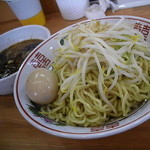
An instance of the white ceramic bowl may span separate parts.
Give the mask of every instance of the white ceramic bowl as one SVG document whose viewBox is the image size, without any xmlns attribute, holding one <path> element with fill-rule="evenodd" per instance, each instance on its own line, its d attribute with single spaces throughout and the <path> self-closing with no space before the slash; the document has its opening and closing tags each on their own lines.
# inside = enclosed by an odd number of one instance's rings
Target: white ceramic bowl
<svg viewBox="0 0 150 150">
<path fill-rule="evenodd" d="M 39 39 L 44 40 L 50 37 L 50 31 L 45 27 L 38 25 L 26 25 L 28 26 L 24 26 L 13 29 L 0 35 L 0 52 L 5 49 L 14 44 L 25 40 L 34 39 Z M 0 79 L 0 95 L 4 95 L 13 93 L 13 91 L 14 81 L 16 76 L 16 72 L 12 74 L 11 75 L 4 78 Z"/>
<path fill-rule="evenodd" d="M 33 51 L 24 62 L 17 75 L 14 86 L 14 95 L 16 104 L 18 109 L 24 118 L 35 127 L 47 133 L 58 136 L 66 138 L 79 139 L 87 139 L 100 138 L 113 135 L 116 134 L 126 131 L 135 127 L 149 119 L 150 119 L 150 101 L 149 101 L 138 111 L 127 118 L 124 119 L 111 124 L 98 127 L 89 128 L 79 127 L 67 126 L 63 126 L 60 124 L 52 120 L 48 120 L 38 116 L 32 113 L 29 109 L 32 105 L 29 100 L 25 92 L 25 85 L 27 78 L 31 72 L 39 66 L 42 65 L 47 68 L 50 66 L 53 61 L 53 57 L 54 57 L 53 53 L 51 51 L 59 48 L 57 39 L 55 38 L 61 34 L 75 27 L 77 25 L 72 25 L 58 32 L 53 35 L 46 41 Z M 139 23 L 143 26 L 150 26 L 150 20 L 142 18 L 130 16 L 124 16 L 129 23 L 135 24 Z M 99 19 L 101 22 L 106 21 L 111 22 L 115 22 L 119 20 L 121 16 L 110 16 L 103 18 Z M 43 63 L 42 58 L 46 60 L 47 63 Z M 150 35 L 148 35 L 147 40 L 148 42 L 150 39 Z M 33 62 L 34 60 L 34 63 L 30 63 Z"/>
</svg>

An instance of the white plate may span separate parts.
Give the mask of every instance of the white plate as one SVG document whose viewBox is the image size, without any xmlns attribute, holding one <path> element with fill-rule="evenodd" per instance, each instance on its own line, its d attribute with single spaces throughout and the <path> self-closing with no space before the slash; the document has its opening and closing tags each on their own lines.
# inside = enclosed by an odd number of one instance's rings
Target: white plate
<svg viewBox="0 0 150 150">
<path fill-rule="evenodd" d="M 48 68 L 51 64 L 53 61 L 54 56 L 51 50 L 55 50 L 59 48 L 58 42 L 56 38 L 63 32 L 70 30 L 76 26 L 76 24 L 74 24 L 58 32 L 53 35 L 46 41 L 39 45 L 28 57 L 24 62 L 21 67 L 18 73 L 15 81 L 14 90 L 14 94 L 15 100 L 17 107 L 24 118 L 35 127 L 47 133 L 58 136 L 67 138 L 78 139 L 87 139 L 100 138 L 104 137 L 109 136 L 123 132 L 137 126 L 142 123 L 149 119 L 150 119 L 150 101 L 141 109 L 129 117 L 120 121 L 107 125 L 99 127 L 88 128 L 80 127 L 64 126 L 60 124 L 55 123 L 55 122 L 50 120 L 46 120 L 42 118 L 37 116 L 30 111 L 28 107 L 32 105 L 26 95 L 25 90 L 25 86 L 26 80 L 29 74 L 35 69 L 42 65 L 43 67 Z M 140 30 L 143 34 L 148 34 L 146 33 L 150 31 L 145 32 L 144 28 L 148 26 L 149 28 L 150 26 L 150 20 L 142 18 L 130 16 L 124 16 L 129 23 L 134 24 L 134 28 L 140 29 Z M 98 19 L 102 22 L 115 22 L 119 20 L 121 16 L 109 16 L 104 18 Z M 149 42 L 150 38 L 150 34 L 146 35 L 145 35 L 145 39 Z M 89 21 L 84 21 L 81 23 L 87 22 Z M 143 28 L 138 28 L 140 26 Z"/>
</svg>

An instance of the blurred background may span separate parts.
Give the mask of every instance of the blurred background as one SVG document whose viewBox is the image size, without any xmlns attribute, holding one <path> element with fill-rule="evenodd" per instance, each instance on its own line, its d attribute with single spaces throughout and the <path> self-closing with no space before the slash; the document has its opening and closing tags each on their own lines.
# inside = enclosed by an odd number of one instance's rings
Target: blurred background
<svg viewBox="0 0 150 150">
<path fill-rule="evenodd" d="M 7 4 L 7 3 L 1 0 L 0 1 L 0 23 L 1 23 L 14 20 L 17 19 L 13 12 L 12 11 Z M 59 11 L 58 7 L 56 3 L 56 0 L 40 0 L 41 2 L 42 7 L 45 14 L 54 13 L 58 12 Z"/>
<path fill-rule="evenodd" d="M 102 16 L 107 15 L 105 16 L 116 15 L 131 15 L 136 16 L 143 17 L 143 13 L 138 13 L 144 10 L 145 18 L 149 18 L 150 14 L 149 8 L 150 4 L 150 0 L 133 0 L 135 1 L 129 0 L 89 0 L 90 2 L 90 6 L 92 6 L 94 4 L 100 4 L 101 6 L 100 8 L 97 6 L 94 7 L 89 9 L 90 13 L 92 8 L 92 16 L 99 17 L 101 16 L 96 16 L 97 12 L 99 12 L 99 14 L 103 7 L 105 4 L 105 10 L 103 10 L 103 12 Z M 75 2 L 76 4 L 76 1 L 66 0 L 40 0 L 42 8 L 44 12 L 46 19 L 46 24 L 45 26 L 49 28 L 53 31 L 53 33 L 57 31 L 55 27 L 56 26 L 59 28 L 57 29 L 61 29 L 67 26 L 76 22 L 77 21 L 72 21 L 64 20 L 62 16 L 59 8 L 57 2 L 66 2 L 70 7 L 69 1 L 71 2 Z M 4 0 L 0 0 L 0 23 L 1 27 L 0 30 L 0 34 L 5 32 L 6 31 L 19 26 L 21 25 L 18 20 L 14 13 L 5 1 L 8 1 L 8 0 Z M 61 21 L 59 20 L 64 21 L 62 22 L 64 23 L 58 24 L 58 20 Z M 84 17 L 79 20 L 80 21 L 87 18 Z M 80 13 L 78 12 L 80 11 L 76 10 L 78 14 Z M 70 11 L 73 11 L 73 9 L 70 9 Z M 78 1 L 79 5 L 82 5 L 79 3 Z M 120 9 L 124 9 L 123 11 Z M 16 1 L 17 0 L 13 0 L 14 1 Z M 64 5 L 65 7 L 67 6 L 65 5 Z M 76 20 L 74 19 L 73 19 L 71 20 Z M 10 1 L 12 1 L 12 0 L 9 0 Z M 80 1 L 83 2 L 82 0 Z M 145 6 L 142 5 L 147 5 Z M 76 6 L 74 9 L 75 10 Z"/>
</svg>

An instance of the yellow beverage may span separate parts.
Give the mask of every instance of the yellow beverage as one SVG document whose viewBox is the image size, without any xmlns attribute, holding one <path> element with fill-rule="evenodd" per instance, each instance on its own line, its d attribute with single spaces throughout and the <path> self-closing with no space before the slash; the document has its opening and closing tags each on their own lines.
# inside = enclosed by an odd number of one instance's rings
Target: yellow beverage
<svg viewBox="0 0 150 150">
<path fill-rule="evenodd" d="M 39 13 L 32 17 L 24 20 L 20 20 L 20 21 L 22 24 L 23 25 L 27 25 L 36 24 L 41 25 L 45 25 L 46 22 L 44 12 L 43 14 L 43 10 L 42 9 Z"/>
</svg>

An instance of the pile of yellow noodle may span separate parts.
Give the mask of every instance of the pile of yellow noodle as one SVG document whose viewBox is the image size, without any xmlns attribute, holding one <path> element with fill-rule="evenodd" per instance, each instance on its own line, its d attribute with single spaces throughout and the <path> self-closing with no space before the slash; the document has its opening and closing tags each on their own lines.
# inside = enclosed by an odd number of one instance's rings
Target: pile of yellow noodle
<svg viewBox="0 0 150 150">
<path fill-rule="evenodd" d="M 90 127 L 102 125 L 107 122 L 112 118 L 127 116 L 130 111 L 140 102 L 150 98 L 150 45 L 144 41 L 143 35 L 137 31 L 133 29 L 132 25 L 127 24 L 124 19 L 120 19 L 116 24 L 102 24 L 97 21 L 91 21 L 91 22 L 79 25 L 72 30 L 62 35 L 58 41 L 61 42 L 60 49 L 56 50 L 56 57 L 53 64 L 53 70 L 57 75 L 59 79 L 59 90 L 57 99 L 52 103 L 46 106 L 41 106 L 41 113 L 58 122 L 65 122 L 67 125 L 76 126 Z"/>
</svg>

